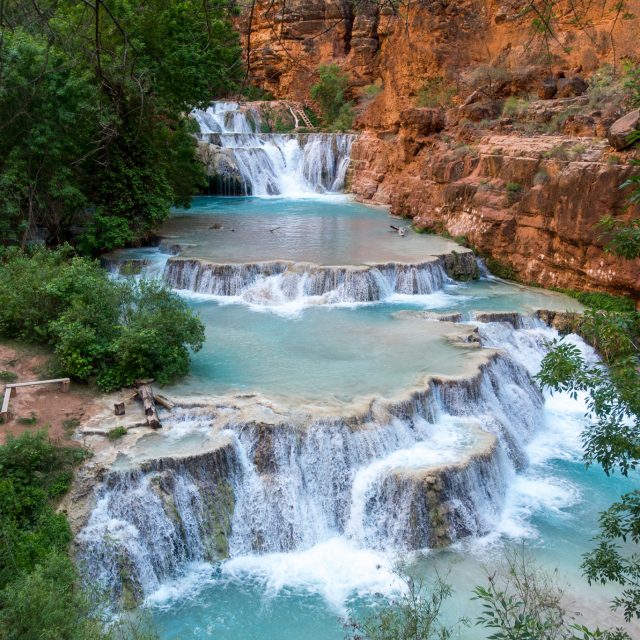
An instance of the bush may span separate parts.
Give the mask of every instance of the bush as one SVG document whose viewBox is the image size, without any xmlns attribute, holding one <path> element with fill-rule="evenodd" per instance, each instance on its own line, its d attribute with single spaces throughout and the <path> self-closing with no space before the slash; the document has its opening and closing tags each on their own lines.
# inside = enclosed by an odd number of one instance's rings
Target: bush
<svg viewBox="0 0 640 640">
<path fill-rule="evenodd" d="M 71 539 L 71 533 L 63 515 L 55 513 L 50 502 L 67 491 L 71 482 L 71 468 L 86 456 L 85 451 L 75 448 L 56 447 L 47 440 L 45 432 L 34 433 L 26 432 L 16 438 L 9 436 L 5 445 L 0 448 L 0 533 L 3 543 L 0 547 L 0 590 L 24 571 L 29 571 L 53 550 L 64 553 Z"/>
<path fill-rule="evenodd" d="M 5 383 L 13 383 L 17 380 L 18 376 L 13 372 L 5 370 L 0 370 L 0 381 L 4 382 Z"/>
<path fill-rule="evenodd" d="M 311 87 L 311 96 L 320 106 L 323 124 L 329 128 L 339 130 L 343 130 L 351 128 L 353 120 L 353 108 L 351 103 L 347 102 L 345 95 L 348 85 L 348 75 L 340 69 L 338 64 L 328 64 L 319 66 L 319 81 Z"/>
<path fill-rule="evenodd" d="M 71 532 L 64 515 L 54 512 L 53 502 L 69 490 L 74 466 L 88 454 L 78 447 L 62 447 L 49 442 L 44 431 L 35 434 L 25 433 L 16 438 L 9 436 L 6 443 L 0 447 L 0 599 L 0 640 L 139 640 L 158 637 L 125 621 L 105 630 L 95 604 L 81 588 L 76 570 L 66 553 L 71 539 Z"/>
<path fill-rule="evenodd" d="M 475 599 L 481 603 L 482 611 L 476 624 L 491 631 L 490 638 L 494 640 L 562 640 L 630 640 L 629 636 L 621 630 L 591 630 L 574 622 L 576 614 L 566 609 L 564 591 L 559 583 L 557 572 L 549 573 L 542 571 L 523 550 L 518 552 L 510 551 L 506 553 L 503 565 L 488 575 L 488 585 L 474 588 Z"/>
<path fill-rule="evenodd" d="M 94 377 L 102 389 L 109 390 L 132 384 L 135 379 L 152 377 L 163 384 L 187 373 L 190 359 L 189 349 L 198 350 L 204 342 L 204 326 L 183 300 L 159 283 L 141 280 L 115 281 L 93 260 L 72 256 L 69 246 L 54 250 L 36 249 L 32 255 L 15 250 L 8 251 L 0 265 L 0 335 L 25 341 L 49 344 L 54 348 L 59 372 L 83 381 Z"/>
<path fill-rule="evenodd" d="M 109 440 L 114 442 L 127 434 L 127 430 L 124 426 L 119 426 L 112 429 L 107 432 L 107 437 Z"/>
<path fill-rule="evenodd" d="M 359 640 L 365 638 L 369 640 L 444 640 L 454 637 L 454 627 L 444 627 L 440 622 L 441 610 L 444 603 L 452 594 L 452 588 L 438 576 L 432 583 L 428 584 L 421 580 L 412 578 L 401 568 L 395 571 L 402 583 L 402 594 L 387 601 L 383 601 L 373 614 L 363 620 L 354 620 L 349 623 L 352 632 L 348 638 Z"/>
<path fill-rule="evenodd" d="M 456 94 L 456 88 L 446 83 L 443 77 L 437 77 L 426 80 L 422 88 L 418 93 L 417 106 L 434 108 L 439 107 L 446 108 L 452 105 L 453 98 Z"/>
<path fill-rule="evenodd" d="M 374 98 L 381 93 L 382 87 L 378 85 L 373 84 L 369 84 L 362 88 L 362 97 L 370 100 Z"/>
<path fill-rule="evenodd" d="M 623 85 L 628 103 L 631 107 L 636 108 L 640 107 L 640 64 L 629 61 L 624 66 L 624 76 Z"/>
<path fill-rule="evenodd" d="M 509 96 L 504 102 L 502 110 L 503 117 L 516 117 L 525 113 L 527 108 L 529 105 L 529 100 L 524 99 L 513 96 Z"/>
</svg>

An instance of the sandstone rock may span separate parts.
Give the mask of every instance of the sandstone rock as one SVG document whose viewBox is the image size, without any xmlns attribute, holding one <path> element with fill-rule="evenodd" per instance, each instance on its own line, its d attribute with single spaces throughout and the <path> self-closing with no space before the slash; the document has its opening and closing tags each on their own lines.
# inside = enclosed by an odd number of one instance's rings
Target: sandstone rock
<svg viewBox="0 0 640 640">
<path fill-rule="evenodd" d="M 539 98 L 546 100 L 553 98 L 556 94 L 558 89 L 557 84 L 556 78 L 552 77 L 546 77 L 542 82 L 542 83 L 538 89 L 538 94 Z"/>
<path fill-rule="evenodd" d="M 473 122 L 478 122 L 495 118 L 500 112 L 500 107 L 497 101 L 489 99 L 485 99 L 467 105 L 461 108 L 462 115 Z"/>
<path fill-rule="evenodd" d="M 610 144 L 617 150 L 621 150 L 631 145 L 629 136 L 636 131 L 640 130 L 640 108 L 628 113 L 614 122 L 611 126 L 607 134 L 607 138 Z"/>
<path fill-rule="evenodd" d="M 400 113 L 400 120 L 401 126 L 412 131 L 415 135 L 426 136 L 441 131 L 445 125 L 445 118 L 442 110 L 434 108 L 416 108 L 408 108 Z"/>
<path fill-rule="evenodd" d="M 588 87 L 587 83 L 579 76 L 573 76 L 568 78 L 560 78 L 557 82 L 557 97 L 561 98 L 577 96 L 583 95 L 586 91 Z"/>
</svg>

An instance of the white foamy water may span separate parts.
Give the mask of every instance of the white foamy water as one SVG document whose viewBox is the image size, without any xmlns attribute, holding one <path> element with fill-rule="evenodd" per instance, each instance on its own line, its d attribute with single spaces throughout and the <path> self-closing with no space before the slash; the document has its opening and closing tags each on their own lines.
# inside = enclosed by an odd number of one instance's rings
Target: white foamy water
<svg viewBox="0 0 640 640">
<path fill-rule="evenodd" d="M 333 193 L 342 191 L 350 159 L 350 151 L 354 136 L 350 134 L 311 133 L 307 134 L 260 134 L 260 112 L 250 106 L 231 102 L 215 102 L 205 110 L 194 110 L 191 114 L 200 127 L 200 138 L 225 154 L 227 165 L 224 174 L 217 178 L 227 185 L 223 193 L 232 195 L 281 196 L 292 198 L 316 197 L 320 193 Z M 238 193 L 228 184 L 241 183 L 242 192 Z"/>
</svg>

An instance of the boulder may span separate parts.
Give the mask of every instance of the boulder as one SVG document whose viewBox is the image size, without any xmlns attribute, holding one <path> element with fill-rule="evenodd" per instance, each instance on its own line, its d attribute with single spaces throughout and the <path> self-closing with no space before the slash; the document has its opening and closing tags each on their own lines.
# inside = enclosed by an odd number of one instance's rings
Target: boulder
<svg viewBox="0 0 640 640">
<path fill-rule="evenodd" d="M 573 97 L 583 95 L 586 91 L 588 87 L 587 83 L 579 76 L 574 76 L 567 78 L 561 78 L 557 80 L 557 90 L 556 97 L 561 98 Z"/>
<path fill-rule="evenodd" d="M 631 145 L 630 135 L 640 129 L 640 108 L 630 112 L 618 119 L 612 124 L 607 133 L 607 138 L 612 147 L 617 150 L 621 150 Z"/>
<path fill-rule="evenodd" d="M 557 84 L 557 79 L 553 77 L 546 77 L 542 82 L 538 89 L 538 97 L 544 100 L 552 99 L 556 94 L 558 89 Z"/>
<path fill-rule="evenodd" d="M 473 122 L 479 122 L 483 120 L 491 120 L 498 116 L 500 112 L 500 106 L 498 102 L 487 98 L 461 107 L 461 111 L 462 115 Z"/>
<path fill-rule="evenodd" d="M 433 108 L 410 108 L 403 110 L 400 114 L 400 123 L 403 128 L 412 130 L 414 136 L 426 136 L 440 131 L 444 129 L 445 123 L 444 113 L 441 109 Z"/>
</svg>

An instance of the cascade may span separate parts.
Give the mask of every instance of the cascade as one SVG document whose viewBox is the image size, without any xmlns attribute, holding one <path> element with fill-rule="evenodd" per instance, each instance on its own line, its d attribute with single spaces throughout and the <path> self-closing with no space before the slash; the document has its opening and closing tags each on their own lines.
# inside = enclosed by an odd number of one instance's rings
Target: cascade
<svg viewBox="0 0 640 640">
<path fill-rule="evenodd" d="M 295 263 L 276 261 L 263 263 L 219 264 L 189 258 L 169 258 L 164 273 L 164 279 L 172 288 L 219 296 L 240 296 L 247 302 L 259 304 L 279 304 L 313 298 L 331 303 L 344 302 L 371 302 L 385 299 L 394 294 L 423 295 L 438 291 L 451 281 L 444 268 L 443 261 L 438 259 L 416 264 L 391 263 L 359 267 L 341 266 L 322 266 L 304 263 Z"/>
<path fill-rule="evenodd" d="M 506 323 L 491 323 L 480 327 L 481 339 L 506 349 L 491 355 L 472 378 L 431 380 L 426 387 L 401 400 L 390 401 L 384 413 L 367 413 L 342 419 L 318 419 L 301 427 L 292 418 L 275 424 L 230 420 L 222 431 L 224 442 L 215 448 L 188 455 L 152 459 L 132 469 L 111 469 L 95 490 L 95 507 L 76 539 L 80 560 L 94 583 L 118 597 L 129 582 L 138 598 L 153 592 L 160 583 L 187 570 L 190 563 L 256 554 L 304 550 L 339 534 L 361 547 L 392 551 L 439 547 L 466 537 L 481 535 L 495 528 L 512 475 L 527 464 L 524 447 L 541 424 L 543 400 L 530 375 L 546 350 L 540 336 L 554 333 L 538 326 L 516 329 Z M 170 421 L 185 421 L 207 427 L 217 409 L 203 406 L 179 409 Z M 515 344 L 528 344 L 536 360 L 518 359 L 509 354 Z"/>
<path fill-rule="evenodd" d="M 310 194 L 342 191 L 349 162 L 350 151 L 354 136 L 350 134 L 313 133 L 295 134 L 260 133 L 260 112 L 253 107 L 232 102 L 214 102 L 205 110 L 194 110 L 191 115 L 200 127 L 199 137 L 202 158 L 207 165 L 213 193 L 224 195 L 239 195 L 300 197 Z"/>
</svg>

